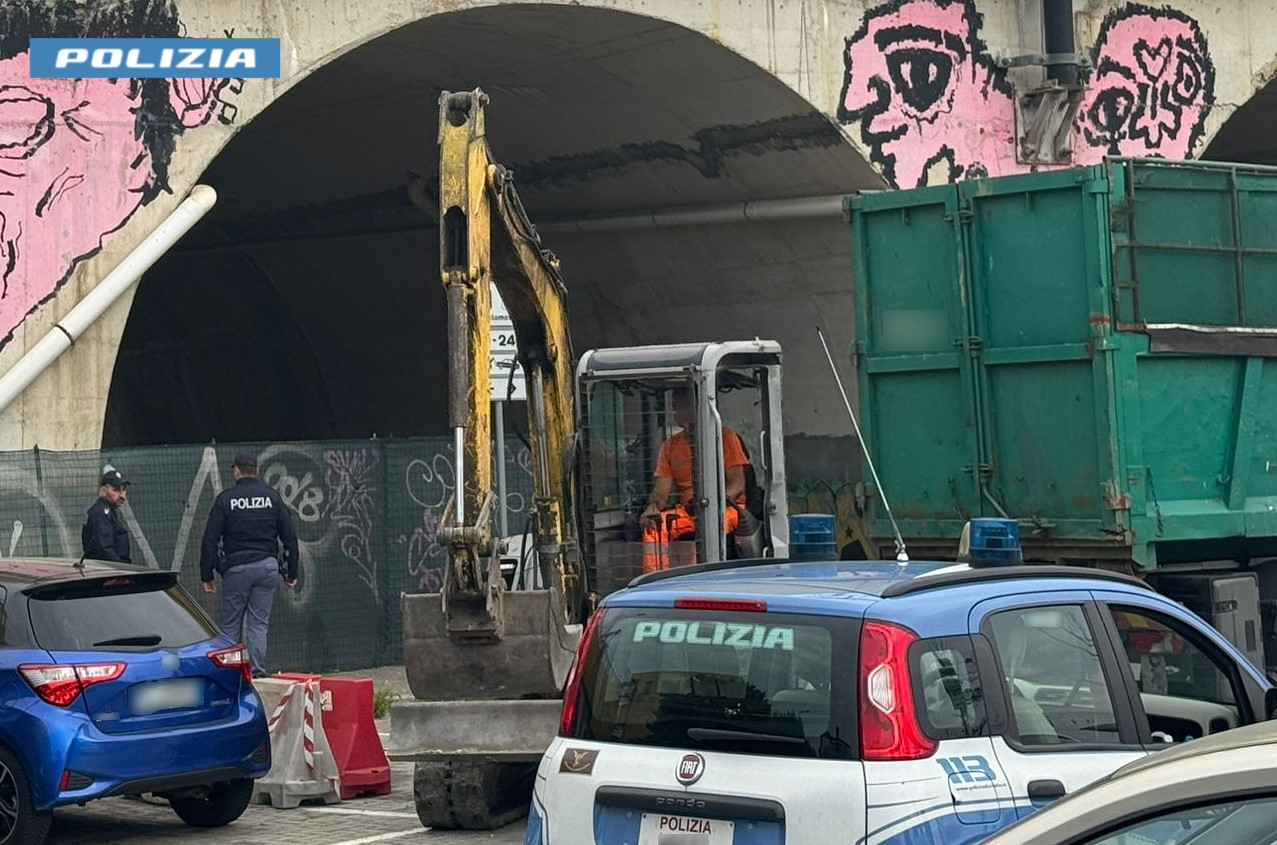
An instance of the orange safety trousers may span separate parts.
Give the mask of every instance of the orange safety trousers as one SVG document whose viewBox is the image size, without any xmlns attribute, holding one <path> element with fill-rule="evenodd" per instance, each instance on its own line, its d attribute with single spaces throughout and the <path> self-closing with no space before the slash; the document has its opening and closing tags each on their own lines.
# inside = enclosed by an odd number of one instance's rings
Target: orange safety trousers
<svg viewBox="0 0 1277 845">
<path fill-rule="evenodd" d="M 697 523 L 684 506 L 680 505 L 672 509 L 660 512 L 655 522 L 649 521 L 644 524 L 643 533 L 643 571 L 646 573 L 669 569 L 669 543 L 694 535 Z M 727 534 L 734 532 L 739 522 L 739 514 L 734 507 L 725 507 L 724 512 L 724 529 Z"/>
</svg>

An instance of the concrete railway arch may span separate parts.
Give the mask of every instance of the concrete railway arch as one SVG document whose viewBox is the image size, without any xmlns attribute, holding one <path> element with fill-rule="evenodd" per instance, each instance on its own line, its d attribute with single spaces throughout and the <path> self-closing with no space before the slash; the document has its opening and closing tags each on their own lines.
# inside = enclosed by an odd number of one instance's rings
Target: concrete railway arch
<svg viewBox="0 0 1277 845">
<path fill-rule="evenodd" d="M 498 158 L 514 167 L 518 185 L 571 284 L 577 345 L 771 334 L 786 344 L 791 361 L 787 413 L 794 475 L 827 475 L 830 464 L 852 463 L 851 443 L 810 329 L 818 317 L 843 348 L 851 341 L 849 241 L 828 203 L 785 202 L 875 188 L 902 187 L 1026 168 L 1014 155 L 1015 96 L 1040 70 L 1005 68 L 1002 59 L 1042 51 L 1040 4 L 1011 0 L 801 0 L 790 2 L 651 0 L 515 3 L 406 0 L 232 3 L 90 3 L 107 11 L 75 30 L 114 34 L 261 35 L 283 38 L 284 79 L 149 84 L 135 98 L 164 107 L 140 139 L 76 154 L 44 143 L 25 192 L 32 207 L 70 171 L 76 189 L 127 198 L 94 217 L 62 210 L 61 231 L 82 237 L 27 241 L 5 279 L 0 370 L 10 367 L 200 180 L 220 191 L 216 210 L 0 417 L 0 447 L 72 448 L 179 441 L 427 434 L 442 426 L 441 314 L 429 196 L 434 173 L 434 102 L 439 89 L 483 86 L 493 97 L 489 133 Z M 1075 41 L 1099 66 L 1071 130 L 1076 161 L 1091 161 L 1108 151 L 1268 160 L 1272 150 L 1251 142 L 1267 117 L 1244 103 L 1270 96 L 1277 33 L 1256 24 L 1274 12 L 1274 0 L 1248 0 L 1229 16 L 1206 0 L 1144 5 L 1112 0 L 1073 3 Z M 728 223 L 652 226 L 651 210 L 712 207 Z M 0 21 L 21 36 L 22 10 L 36 0 L 0 0 Z M 746 222 L 742 203 L 778 200 L 778 220 Z M 22 45 L 0 51 L 0 75 L 16 73 Z"/>
</svg>

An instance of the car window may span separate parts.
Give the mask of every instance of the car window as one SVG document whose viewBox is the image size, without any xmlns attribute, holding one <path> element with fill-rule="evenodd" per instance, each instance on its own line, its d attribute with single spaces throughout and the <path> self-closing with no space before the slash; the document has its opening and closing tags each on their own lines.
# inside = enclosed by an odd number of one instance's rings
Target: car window
<svg viewBox="0 0 1277 845">
<path fill-rule="evenodd" d="M 31 595 L 28 605 L 34 635 L 38 646 L 50 651 L 118 650 L 181 647 L 216 637 L 219 633 L 190 597 L 178 587 L 156 582 L 147 583 L 124 577 L 91 585 L 39 591 Z"/>
<path fill-rule="evenodd" d="M 1057 746 L 1067 744 L 1112 744 L 1120 742 L 1111 692 L 1102 668 L 1091 627 L 1080 605 L 1059 605 L 1015 609 L 992 614 L 988 621 L 1010 702 L 1015 739 L 1025 746 Z"/>
<path fill-rule="evenodd" d="M 16 588 L 11 594 L 9 586 L 0 585 L 0 647 L 15 649 L 24 649 L 37 648 L 32 635 L 28 615 L 23 611 L 25 604 L 23 598 Z"/>
<path fill-rule="evenodd" d="M 1193 635 L 1188 627 L 1173 619 L 1145 609 L 1126 606 L 1110 606 L 1109 610 L 1126 654 L 1125 662 L 1136 684 L 1155 739 L 1180 741 L 1228 729 L 1239 724 L 1239 698 L 1225 656 Z"/>
<path fill-rule="evenodd" d="M 855 660 L 855 624 L 852 620 L 766 613 L 668 609 L 609 609 L 582 663 L 581 686 L 573 737 L 598 741 L 782 756 L 847 758 L 854 754 L 854 706 Z"/>
<path fill-rule="evenodd" d="M 1274 845 L 1277 841 L 1277 796 L 1240 800 L 1220 800 L 1186 809 L 1171 810 L 1140 821 L 1098 838 L 1082 840 L 1086 845 Z"/>
<path fill-rule="evenodd" d="M 966 637 L 924 639 L 910 648 L 910 663 L 915 688 L 920 692 L 915 699 L 921 727 L 926 735 L 936 740 L 972 737 L 988 734 L 984 697 L 971 640 Z"/>
</svg>

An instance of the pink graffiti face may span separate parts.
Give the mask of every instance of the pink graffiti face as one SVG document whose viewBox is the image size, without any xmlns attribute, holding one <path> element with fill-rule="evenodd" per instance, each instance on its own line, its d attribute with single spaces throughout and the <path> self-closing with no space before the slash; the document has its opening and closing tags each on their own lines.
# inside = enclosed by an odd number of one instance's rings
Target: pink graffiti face
<svg viewBox="0 0 1277 845">
<path fill-rule="evenodd" d="M 994 69 L 984 54 L 974 54 L 971 11 L 967 3 L 948 0 L 908 0 L 870 12 L 861 31 L 848 42 L 846 85 L 840 111 L 843 121 L 860 121 L 861 134 L 889 181 L 902 189 L 927 184 L 929 168 L 938 163 L 949 166 L 945 181 L 965 175 L 1002 172 L 1004 158 L 1013 156 L 1010 98 L 997 84 Z"/>
<path fill-rule="evenodd" d="M 1213 91 L 1214 73 L 1203 36 L 1192 21 L 1178 13 L 1152 10 L 1114 21 L 1106 30 L 1099 47 L 1095 72 L 1081 110 L 1078 126 L 1087 143 L 1101 154 L 1158 155 L 1169 158 L 1188 158 L 1201 134 Z"/>
<path fill-rule="evenodd" d="M 0 62 L 0 338 L 6 338 L 36 306 L 51 296 L 78 260 L 95 252 L 109 234 L 120 228 L 142 203 L 155 178 L 150 154 L 137 129 L 136 112 L 142 105 L 141 81 L 96 79 L 70 80 L 29 78 L 29 57 L 24 53 Z M 192 127 L 206 121 L 215 105 L 215 80 L 177 80 L 170 88 L 169 102 L 181 124 Z"/>
</svg>

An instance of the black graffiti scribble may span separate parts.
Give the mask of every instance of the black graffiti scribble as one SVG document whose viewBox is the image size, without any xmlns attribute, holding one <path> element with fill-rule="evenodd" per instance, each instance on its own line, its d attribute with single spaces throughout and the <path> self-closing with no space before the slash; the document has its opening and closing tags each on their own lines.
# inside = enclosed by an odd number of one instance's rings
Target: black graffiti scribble
<svg viewBox="0 0 1277 845">
<path fill-rule="evenodd" d="M 354 565 L 357 577 L 371 590 L 375 602 L 380 604 L 379 582 L 373 535 L 376 513 L 377 491 L 374 472 L 380 456 L 376 451 L 362 450 L 331 450 L 324 455 L 327 464 L 326 485 L 332 493 L 327 515 L 339 538 L 339 547 L 343 556 Z"/>
<path fill-rule="evenodd" d="M 892 86 L 907 105 L 919 114 L 926 114 L 941 102 L 952 85 L 957 63 L 967 60 L 966 46 L 956 34 L 927 27 L 907 26 L 884 29 L 876 33 L 874 40 L 883 51 Z M 945 49 L 923 46 L 893 48 L 893 45 L 920 42 L 941 46 Z M 931 118 L 939 117 L 937 112 Z"/>
<path fill-rule="evenodd" d="M 982 19 L 972 0 L 895 0 L 868 11 L 859 30 L 847 39 L 844 52 L 845 74 L 837 115 L 841 123 L 859 123 L 860 136 L 888 183 L 897 188 L 925 184 L 929 170 L 939 163 L 953 181 L 972 173 L 999 169 L 996 162 L 985 161 L 988 144 L 963 145 L 958 137 L 946 138 L 949 123 L 965 119 L 979 120 L 979 115 L 968 112 L 988 109 L 990 103 L 1004 100 L 1009 114 L 1012 92 L 1003 70 L 996 64 L 978 33 Z"/>
<path fill-rule="evenodd" d="M 1014 90 L 978 34 L 983 21 L 972 0 L 893 0 L 867 11 L 857 32 L 846 40 L 844 81 L 838 109 L 840 123 L 857 123 L 860 137 L 889 185 L 906 188 L 928 184 L 937 172 L 950 182 L 1028 169 L 1016 159 Z M 1195 20 L 1173 9 L 1131 4 L 1112 11 L 1104 19 L 1094 53 L 1095 70 L 1082 80 L 1089 86 L 1075 125 L 1073 164 L 1097 163 L 1105 154 L 1150 155 L 1187 159 L 1205 131 L 1205 118 L 1214 102 L 1215 73 L 1204 36 Z"/>
<path fill-rule="evenodd" d="M 1109 154 L 1143 154 L 1185 158 L 1192 154 L 1205 131 L 1205 118 L 1214 102 L 1215 71 L 1204 35 L 1196 21 L 1179 10 L 1132 4 L 1114 10 L 1105 17 L 1095 49 L 1096 66 L 1088 81 L 1091 95 L 1078 122 L 1084 142 Z"/>
</svg>

